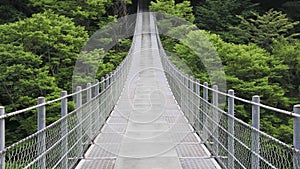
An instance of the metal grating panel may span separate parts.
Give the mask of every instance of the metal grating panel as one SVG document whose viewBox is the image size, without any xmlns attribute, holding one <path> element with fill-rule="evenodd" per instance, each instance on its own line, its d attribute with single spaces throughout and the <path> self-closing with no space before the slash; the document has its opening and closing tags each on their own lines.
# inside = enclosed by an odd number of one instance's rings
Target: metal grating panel
<svg viewBox="0 0 300 169">
<path fill-rule="evenodd" d="M 115 123 L 119 124 L 128 123 L 128 119 L 121 117 L 110 117 L 107 123 L 112 124 L 117 124 Z"/>
<path fill-rule="evenodd" d="M 182 123 L 177 123 L 179 124 L 174 123 L 176 124 L 172 124 L 168 125 L 170 126 L 170 131 L 173 132 L 185 133 L 192 132 L 193 130 L 193 129 L 190 125 Z"/>
<path fill-rule="evenodd" d="M 183 113 L 178 110 L 164 110 L 166 111 L 162 114 L 165 116 L 183 116 Z"/>
<path fill-rule="evenodd" d="M 119 117 L 128 118 L 130 114 L 131 111 L 129 110 L 125 111 L 123 110 L 121 111 L 118 109 L 114 110 L 110 115 L 112 117 Z"/>
<path fill-rule="evenodd" d="M 120 145 L 118 144 L 94 144 L 92 148 L 90 148 L 88 152 L 85 155 L 86 158 L 93 158 L 97 159 L 102 158 L 115 158 L 118 154 L 120 149 Z"/>
<path fill-rule="evenodd" d="M 96 143 L 121 143 L 121 142 L 123 138 L 123 134 L 121 133 L 102 133 L 93 141 Z"/>
<path fill-rule="evenodd" d="M 184 116 L 165 116 L 166 121 L 169 123 L 188 123 L 186 119 L 185 120 Z"/>
<path fill-rule="evenodd" d="M 114 169 L 115 164 L 115 160 L 113 159 L 93 159 L 95 160 L 89 159 L 91 160 L 87 159 L 89 160 L 84 160 L 80 163 L 83 163 L 81 164 L 81 168 L 88 169 Z"/>
<path fill-rule="evenodd" d="M 180 161 L 181 164 L 183 169 L 217 169 L 217 168 L 214 164 L 212 160 L 213 159 L 199 158 L 181 158 Z"/>
<path fill-rule="evenodd" d="M 172 133 L 172 140 L 173 138 L 174 142 L 187 143 L 199 143 L 199 141 L 194 134 L 195 133 L 189 132 L 190 133 L 186 132 L 184 133 Z"/>
<path fill-rule="evenodd" d="M 176 146 L 176 149 L 179 157 L 207 157 L 207 155 L 205 151 L 203 149 L 201 145 L 202 144 L 180 144 Z"/>
<path fill-rule="evenodd" d="M 127 125 L 128 124 L 109 124 L 107 123 L 103 128 L 101 132 L 104 133 L 124 133 L 126 129 Z"/>
</svg>

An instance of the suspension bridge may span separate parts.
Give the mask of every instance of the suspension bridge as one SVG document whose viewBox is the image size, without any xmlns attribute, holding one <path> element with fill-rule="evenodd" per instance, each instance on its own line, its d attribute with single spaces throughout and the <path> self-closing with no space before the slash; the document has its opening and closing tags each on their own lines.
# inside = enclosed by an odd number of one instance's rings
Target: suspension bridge
<svg viewBox="0 0 300 169">
<path fill-rule="evenodd" d="M 300 144 L 300 105 L 295 105 L 293 112 L 283 110 L 261 104 L 258 96 L 254 96 L 251 101 L 234 96 L 234 91 L 230 90 L 226 93 L 219 91 L 217 85 L 209 86 L 206 82 L 202 84 L 198 81 L 182 72 L 170 61 L 163 49 L 160 40 L 153 13 L 140 11 L 137 15 L 134 35 L 132 44 L 127 56 L 115 71 L 93 84 L 88 83 L 84 89 L 78 85 L 74 93 L 69 94 L 65 91 L 61 91 L 61 98 L 45 102 L 45 97 L 40 97 L 36 106 L 9 113 L 5 113 L 4 107 L 0 107 L 0 169 L 36 168 L 40 169 L 53 168 L 65 169 L 69 168 L 84 169 L 88 168 L 107 169 L 164 169 L 188 169 L 203 168 L 207 169 L 232 168 L 258 169 L 263 168 L 278 168 L 285 169 L 300 168 L 299 154 Z M 294 119 L 294 146 L 288 145 L 265 133 L 260 130 L 260 109 L 264 109 L 287 115 Z M 37 132 L 9 146 L 5 146 L 5 121 L 10 118 L 36 109 L 38 123 Z M 235 117 L 235 101 L 241 102 L 252 107 L 252 125 L 248 124 Z M 61 103 L 61 118 L 48 126 L 45 122 L 47 107 L 54 103 Z M 219 100 L 221 96 L 227 99 L 226 111 L 220 108 Z M 68 112 L 68 100 L 73 100 L 77 108 Z"/>
</svg>

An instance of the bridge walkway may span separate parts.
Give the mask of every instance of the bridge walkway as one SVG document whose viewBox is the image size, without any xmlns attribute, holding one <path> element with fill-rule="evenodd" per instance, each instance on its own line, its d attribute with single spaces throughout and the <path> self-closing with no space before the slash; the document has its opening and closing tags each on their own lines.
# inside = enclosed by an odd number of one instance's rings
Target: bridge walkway
<svg viewBox="0 0 300 169">
<path fill-rule="evenodd" d="M 219 168 L 214 158 L 210 158 L 210 154 L 192 128 L 177 104 L 166 79 L 160 58 L 155 33 L 153 35 L 153 22 L 150 21 L 152 18 L 149 13 L 143 13 L 143 25 L 141 37 L 141 45 L 136 48 L 132 57 L 132 62 L 128 77 L 125 86 L 117 104 L 107 120 L 101 132 L 96 138 L 76 168 L 78 169 L 95 168 L 99 169 L 104 168 L 127 169 L 174 169 L 203 168 L 207 169 L 212 168 Z"/>
</svg>

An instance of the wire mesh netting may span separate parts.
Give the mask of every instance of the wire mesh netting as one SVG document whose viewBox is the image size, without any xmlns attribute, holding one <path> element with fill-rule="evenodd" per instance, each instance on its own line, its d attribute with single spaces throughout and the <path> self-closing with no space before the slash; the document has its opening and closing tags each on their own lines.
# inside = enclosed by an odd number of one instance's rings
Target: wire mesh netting
<svg viewBox="0 0 300 169">
<path fill-rule="evenodd" d="M 123 88 L 129 68 L 130 62 L 131 62 L 130 57 L 127 57 L 121 64 L 115 72 L 102 81 L 94 85 L 104 86 L 103 90 L 98 94 L 93 97 L 82 99 L 89 95 L 83 92 L 91 92 L 91 90 L 100 89 L 93 86 L 82 90 L 74 94 L 68 95 L 68 97 L 77 96 L 86 102 L 78 107 L 74 110 L 63 117 L 42 129 L 27 137 L 5 148 L 5 151 L 0 152 L 0 156 L 5 158 L 5 168 L 14 169 L 26 168 L 30 169 L 39 168 L 73 168 L 83 156 L 84 153 L 90 145 L 92 141 L 100 132 L 102 127 L 117 101 Z M 50 103 L 46 103 L 42 106 L 47 107 Z M 0 159 L 0 166 L 2 166 L 3 161 Z M 61 97 L 58 101 L 65 99 Z M 78 102 L 83 102 L 78 100 L 74 99 Z"/>
<path fill-rule="evenodd" d="M 176 100 L 192 126 L 203 142 L 215 158 L 223 168 L 271 168 L 286 169 L 299 168 L 299 162 L 300 154 L 294 148 L 267 134 L 257 129 L 245 122 L 231 115 L 226 111 L 222 110 L 214 98 L 223 93 L 219 92 L 205 85 L 203 85 L 187 75 L 181 72 L 169 59 L 162 50 L 161 56 L 164 69 L 169 83 Z M 229 99 L 228 95 L 223 95 Z"/>
</svg>

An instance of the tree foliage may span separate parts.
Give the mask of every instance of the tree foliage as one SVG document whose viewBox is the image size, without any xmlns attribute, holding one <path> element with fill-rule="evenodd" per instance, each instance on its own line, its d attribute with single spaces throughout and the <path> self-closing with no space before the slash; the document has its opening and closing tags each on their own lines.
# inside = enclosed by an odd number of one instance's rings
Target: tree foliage
<svg viewBox="0 0 300 169">
<path fill-rule="evenodd" d="M 30 18 L 13 23 L 0 26 L 3 36 L 0 37 L 2 43 L 7 44 L 12 44 L 16 46 L 23 46 L 24 50 L 28 52 L 31 52 L 41 57 L 42 62 L 41 66 L 45 66 L 49 71 L 50 75 L 54 76 L 60 87 L 65 89 L 69 89 L 71 85 L 70 78 L 72 74 L 74 64 L 83 45 L 89 36 L 82 26 L 76 26 L 72 20 L 66 17 L 55 14 L 49 11 L 40 14 L 35 14 Z"/>
<path fill-rule="evenodd" d="M 53 9 L 44 9 L 44 12 L 34 14 L 30 17 L 14 22 L 0 25 L 0 42 L 0 68 L 2 72 L 0 76 L 0 83 L 1 87 L 0 92 L 0 105 L 6 106 L 6 112 L 10 112 L 35 105 L 39 96 L 45 96 L 47 100 L 58 98 L 62 89 L 66 90 L 70 93 L 72 90 L 72 76 L 75 63 L 82 48 L 88 39 L 87 27 L 80 26 L 74 22 L 75 18 L 73 19 L 61 14 Z M 7 143 L 8 145 L 36 131 L 36 110 L 17 116 L 8 119 L 7 124 Z M 122 60 L 126 55 L 129 49 L 131 41 L 128 39 L 122 41 L 104 56 L 100 61 L 88 59 L 86 61 L 96 62 L 99 72 L 96 78 L 99 78 L 114 69 Z M 60 117 L 60 106 L 58 102 L 47 107 L 47 125 Z M 73 104 L 69 101 L 69 109 L 75 108 Z M 100 50 L 94 52 L 93 55 L 102 54 Z M 97 15 L 95 19 L 99 21 L 102 16 Z M 50 3 L 55 1 L 46 1 Z M 91 3 L 96 1 L 88 1 Z M 96 6 L 100 4 L 93 4 Z M 104 39 L 97 39 L 100 41 Z"/>
<path fill-rule="evenodd" d="M 17 21 L 21 19 L 23 19 L 31 15 L 31 14 L 35 12 L 35 9 L 31 8 L 29 5 L 29 4 L 28 0 L 12 0 L 14 1 L 8 0 L 1 0 L 0 3 L 0 14 L 1 12 L 0 19 L 0 24 L 9 23 Z"/>
<path fill-rule="evenodd" d="M 253 17 L 246 19 L 244 16 L 238 15 L 238 17 L 241 21 L 238 26 L 232 28 L 232 32 L 235 38 L 241 40 L 245 43 L 252 42 L 266 49 L 269 49 L 273 39 L 277 39 L 282 36 L 288 38 L 299 35 L 293 32 L 293 28 L 300 22 L 296 21 L 294 22 L 289 20 L 286 15 L 280 11 L 276 11 L 272 9 L 262 15 L 252 12 Z"/>
<path fill-rule="evenodd" d="M 250 100 L 253 95 L 258 95 L 261 97 L 262 103 L 276 107 L 287 109 L 290 109 L 295 102 L 287 94 L 284 84 L 286 74 L 293 73 L 288 71 L 290 66 L 282 63 L 281 59 L 271 54 L 267 51 L 254 44 L 250 44 L 246 45 L 229 43 L 222 40 L 218 35 L 203 31 L 190 31 L 187 36 L 187 41 L 194 42 L 198 39 L 197 43 L 179 43 L 166 37 L 163 41 L 164 46 L 176 54 L 191 70 L 194 76 L 202 81 L 208 81 L 208 75 L 203 63 L 205 63 L 204 58 L 197 55 L 195 53 L 193 45 L 200 46 L 197 50 L 202 50 L 203 55 L 211 56 L 211 52 L 201 49 L 201 45 L 204 49 L 207 45 L 203 44 L 197 44 L 203 42 L 200 37 L 204 35 L 208 38 L 215 48 L 222 62 L 226 76 L 227 88 L 230 89 L 234 89 L 236 96 Z M 263 110 L 261 112 L 261 126 L 262 130 L 282 140 L 292 140 L 292 131 L 287 129 L 291 127 L 291 123 L 289 122 L 287 117 Z M 249 123 L 251 122 L 251 106 L 236 103 L 236 116 L 241 119 Z M 282 128 L 287 132 L 284 136 L 280 134 Z M 294 89 L 295 86 L 299 86 L 292 79 L 294 86 L 290 86 Z"/>
<path fill-rule="evenodd" d="M 176 16 L 180 18 L 182 18 L 190 22 L 194 22 L 195 19 L 193 14 L 192 11 L 193 11 L 191 6 L 190 5 L 190 1 L 184 0 L 183 2 L 179 3 L 175 3 L 175 0 L 158 0 L 155 2 L 151 2 L 150 10 L 153 11 L 162 13 L 166 13 L 170 15 Z"/>
<path fill-rule="evenodd" d="M 255 6 L 257 6 L 257 4 L 253 3 L 249 0 L 242 1 L 232 0 L 206 0 L 198 5 L 194 8 L 195 18 L 195 22 L 197 26 L 201 29 L 208 30 L 214 33 L 220 34 L 222 38 L 226 40 L 231 37 L 227 33 L 229 29 L 229 27 L 239 24 L 237 19 L 235 15 L 239 15 L 248 16 L 251 10 L 254 10 Z"/>
<path fill-rule="evenodd" d="M 29 0 L 32 4 L 34 7 L 38 7 L 42 11 L 46 11 L 50 10 L 55 12 L 57 14 L 66 16 L 70 18 L 73 18 L 74 22 L 78 25 L 84 26 L 86 30 L 90 31 L 94 31 L 98 29 L 98 25 L 102 18 L 102 20 L 106 19 L 105 16 L 106 12 L 106 7 L 112 5 L 112 0 L 87 0 L 83 1 L 65 0 Z"/>
<path fill-rule="evenodd" d="M 35 105 L 39 96 L 45 96 L 49 99 L 53 99 L 59 97 L 59 92 L 60 90 L 55 82 L 55 78 L 49 75 L 46 67 L 41 67 L 42 63 L 42 58 L 30 52 L 26 52 L 22 46 L 15 46 L 11 44 L 0 44 L 0 67 L 1 71 L 0 80 L 0 96 L 1 94 L 0 103 L 1 105 L 5 105 L 7 112 L 15 111 L 21 109 L 26 108 L 30 106 Z M 7 139 L 9 144 L 14 141 L 35 131 L 35 120 L 31 113 L 27 113 L 20 116 L 16 116 L 11 118 L 7 121 L 8 131 Z M 58 109 L 52 109 L 52 111 L 48 111 L 47 117 L 57 117 L 57 113 L 53 113 Z"/>
<path fill-rule="evenodd" d="M 284 38 L 283 38 L 278 39 L 273 41 L 273 45 L 271 47 L 271 51 L 276 59 L 281 62 L 282 66 L 284 66 L 288 68 L 284 71 L 278 71 L 278 72 L 282 77 L 280 80 L 276 79 L 276 80 L 285 90 L 287 98 L 288 97 L 290 97 L 290 101 L 291 103 L 289 105 L 297 104 L 297 101 L 299 101 L 300 89 L 300 80 L 299 82 L 300 76 L 300 44 L 299 40 L 288 41 L 288 40 Z"/>
<path fill-rule="evenodd" d="M 253 95 L 260 95 L 263 103 L 276 107 L 291 110 L 293 105 L 299 103 L 300 87 L 300 45 L 298 32 L 299 30 L 299 2 L 294 0 L 284 1 L 276 1 L 248 0 L 244 1 L 230 0 L 183 0 L 179 1 L 171 0 L 157 0 L 151 3 L 150 10 L 165 13 L 182 18 L 190 22 L 195 22 L 198 27 L 207 31 L 194 31 L 195 27 L 177 27 L 167 33 L 179 36 L 186 35 L 187 39 L 182 41 L 163 36 L 162 40 L 165 48 L 178 56 L 172 58 L 174 62 L 179 63 L 183 61 L 186 65 L 178 65 L 182 67 L 187 65 L 194 76 L 203 81 L 208 81 L 209 77 L 202 61 L 191 48 L 203 54 L 208 59 L 212 51 L 204 49 L 209 45 L 202 40 L 204 34 L 212 43 L 221 59 L 224 66 L 228 88 L 235 89 L 236 95 L 248 99 Z M 7 113 L 37 104 L 37 97 L 44 96 L 48 99 L 57 98 L 61 89 L 71 91 L 71 79 L 75 62 L 88 37 L 93 32 L 110 21 L 127 14 L 127 9 L 133 9 L 137 5 L 128 0 L 88 0 L 84 1 L 64 0 L 2 0 L 0 4 L 0 70 L 0 105 L 5 105 Z M 105 54 L 101 49 L 85 53 L 86 62 L 99 69 L 96 74 L 97 79 L 116 68 L 126 55 L 131 43 L 130 39 L 119 40 L 110 38 L 109 33 L 107 38 L 96 39 L 100 42 L 120 42 Z M 261 126 L 264 131 L 290 143 L 292 139 L 292 121 L 280 115 L 262 110 Z M 36 121 L 35 111 L 27 114 L 8 119 L 7 139 L 9 144 L 35 131 Z M 250 107 L 236 104 L 236 113 L 238 117 L 250 123 Z M 47 123 L 51 122 L 58 118 L 59 106 L 54 104 L 47 111 Z M 174 27 L 176 23 L 170 18 L 161 24 L 163 28 Z M 203 45 L 199 49 L 192 46 Z M 99 56 L 99 60 L 95 61 L 96 56 Z M 90 70 L 83 70 L 84 74 Z M 73 108 L 72 103 L 69 108 Z"/>
</svg>

